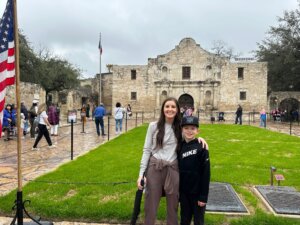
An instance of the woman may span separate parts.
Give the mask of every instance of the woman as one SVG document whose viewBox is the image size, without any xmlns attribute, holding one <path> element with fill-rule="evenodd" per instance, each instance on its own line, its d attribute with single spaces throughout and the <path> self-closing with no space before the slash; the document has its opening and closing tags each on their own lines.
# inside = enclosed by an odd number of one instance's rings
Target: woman
<svg viewBox="0 0 300 225">
<path fill-rule="evenodd" d="M 51 105 L 48 110 L 48 120 L 51 125 L 51 127 L 50 132 L 51 136 L 58 136 L 58 131 L 59 119 L 59 115 L 56 108 L 54 104 L 51 104 Z"/>
<path fill-rule="evenodd" d="M 116 104 L 116 108 L 114 110 L 115 125 L 115 129 L 117 136 L 120 133 L 122 133 L 122 122 L 123 118 L 124 110 L 121 106 L 121 105 L 118 101 Z"/>
<path fill-rule="evenodd" d="M 130 104 L 128 104 L 126 109 L 127 113 L 127 118 L 130 119 L 132 115 L 132 109 Z"/>
<path fill-rule="evenodd" d="M 176 149 L 178 144 L 182 141 L 182 135 L 180 123 L 181 123 L 180 110 L 178 102 L 175 98 L 169 97 L 163 103 L 161 108 L 160 119 L 156 122 L 151 122 L 149 125 L 143 150 L 143 154 L 140 167 L 139 177 L 137 183 L 139 189 L 142 189 L 141 180 L 146 172 L 147 181 L 145 177 L 146 184 L 145 205 L 145 225 L 154 225 L 158 206 L 161 197 L 165 194 L 167 201 L 167 225 L 177 225 L 178 223 L 177 215 L 179 191 L 179 177 L 177 157 Z M 202 142 L 206 143 L 202 138 Z"/>
<path fill-rule="evenodd" d="M 260 127 L 266 127 L 266 121 L 267 117 L 266 112 L 264 108 L 263 107 L 260 113 Z"/>
<path fill-rule="evenodd" d="M 47 124 L 51 129 L 51 125 L 48 120 L 48 116 L 46 112 L 46 104 L 44 103 L 39 106 L 38 111 L 39 122 L 38 125 L 38 135 L 32 148 L 32 150 L 39 150 L 39 148 L 37 148 L 37 146 L 42 137 L 45 136 L 47 142 L 49 146 L 49 148 L 53 148 L 57 146 L 53 145 L 47 128 Z"/>
</svg>

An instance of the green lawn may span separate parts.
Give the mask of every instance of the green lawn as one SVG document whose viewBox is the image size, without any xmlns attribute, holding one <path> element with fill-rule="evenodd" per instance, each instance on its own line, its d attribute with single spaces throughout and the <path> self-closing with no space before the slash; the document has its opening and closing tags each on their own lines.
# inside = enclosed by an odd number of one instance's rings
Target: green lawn
<svg viewBox="0 0 300 225">
<path fill-rule="evenodd" d="M 147 126 L 145 125 L 128 132 L 90 152 L 74 161 L 60 167 L 55 171 L 41 177 L 25 186 L 23 190 L 24 199 L 30 199 L 32 203 L 26 208 L 33 214 L 54 220 L 61 220 L 103 222 L 107 221 L 116 222 L 124 222 L 130 219 L 136 187 L 136 182 Z M 245 216 L 237 218 L 208 214 L 206 218 L 207 224 L 258 225 L 272 225 L 295 224 L 300 225 L 300 220 L 279 218 L 269 215 L 262 210 L 260 201 L 248 188 L 253 185 L 269 185 L 270 165 L 276 166 L 278 173 L 283 173 L 286 179 L 282 184 L 295 187 L 300 191 L 300 181 L 299 177 L 300 171 L 300 138 L 273 132 L 255 127 L 234 125 L 215 125 L 200 125 L 201 135 L 209 142 L 212 173 L 212 181 L 227 182 L 232 184 L 236 190 L 242 197 L 247 206 L 251 211 L 251 216 Z M 5 215 L 12 215 L 11 207 L 15 199 L 15 191 L 6 196 L 0 197 L 0 214 Z M 158 218 L 163 220 L 165 216 L 165 203 L 163 199 L 160 209 Z"/>
</svg>

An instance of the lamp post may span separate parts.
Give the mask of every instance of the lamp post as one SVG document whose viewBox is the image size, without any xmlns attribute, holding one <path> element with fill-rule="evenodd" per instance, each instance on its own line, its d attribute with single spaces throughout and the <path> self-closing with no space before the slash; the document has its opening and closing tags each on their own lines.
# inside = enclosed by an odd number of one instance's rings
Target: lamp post
<svg viewBox="0 0 300 225">
<path fill-rule="evenodd" d="M 292 110 L 292 106 L 291 95 L 290 91 L 288 92 L 289 96 L 289 101 L 288 110 L 287 114 L 288 112 L 288 116 L 290 124 L 290 136 L 292 133 L 292 112 L 291 114 Z M 294 86 L 291 84 L 290 86 L 289 84 L 289 89 L 292 90 Z"/>
</svg>

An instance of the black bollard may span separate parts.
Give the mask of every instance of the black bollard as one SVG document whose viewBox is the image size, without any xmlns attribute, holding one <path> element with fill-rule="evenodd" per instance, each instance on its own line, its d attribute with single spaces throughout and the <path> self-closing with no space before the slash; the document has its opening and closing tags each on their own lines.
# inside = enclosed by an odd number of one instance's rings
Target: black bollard
<svg viewBox="0 0 300 225">
<path fill-rule="evenodd" d="M 125 132 L 127 132 L 127 128 L 128 116 L 126 112 L 126 115 L 125 120 L 126 118 L 125 123 Z"/>
<path fill-rule="evenodd" d="M 138 113 L 136 111 L 136 116 L 135 127 L 137 127 L 137 119 Z"/>
<path fill-rule="evenodd" d="M 144 113 L 144 112 L 142 112 L 142 123 L 143 125 Z"/>
<path fill-rule="evenodd" d="M 85 133 L 84 128 L 84 123 L 85 117 L 83 115 L 82 120 L 82 132 L 80 133 Z"/>
<path fill-rule="evenodd" d="M 73 120 L 71 120 L 71 160 L 73 160 Z"/>
<path fill-rule="evenodd" d="M 107 132 L 108 138 L 108 142 L 110 139 L 110 118 L 108 115 L 108 128 Z"/>
</svg>

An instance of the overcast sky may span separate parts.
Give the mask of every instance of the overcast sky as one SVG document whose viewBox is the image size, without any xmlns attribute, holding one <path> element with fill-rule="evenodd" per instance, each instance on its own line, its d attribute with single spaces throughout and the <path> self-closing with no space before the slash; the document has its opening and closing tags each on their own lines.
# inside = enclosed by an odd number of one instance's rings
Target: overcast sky
<svg viewBox="0 0 300 225">
<path fill-rule="evenodd" d="M 102 57 L 102 72 L 107 72 L 106 64 L 124 64 L 143 65 L 147 64 L 147 59 L 161 54 L 165 54 L 179 44 L 180 40 L 186 37 L 191 37 L 206 50 L 210 50 L 214 40 L 222 40 L 232 47 L 244 57 L 252 56 L 252 51 L 257 49 L 257 42 L 264 40 L 270 27 L 278 24 L 277 20 L 278 16 L 282 16 L 284 11 L 297 8 L 298 4 L 297 0 L 169 0 L 18 0 L 18 17 L 19 27 L 28 38 L 35 50 L 46 47 L 55 54 L 61 56 L 82 70 L 83 77 L 92 77 L 99 72 L 99 53 L 98 49 L 99 35 L 101 31 L 103 52 Z M 0 11 L 2 16 L 6 2 L 6 0 L 0 0 Z"/>
</svg>

